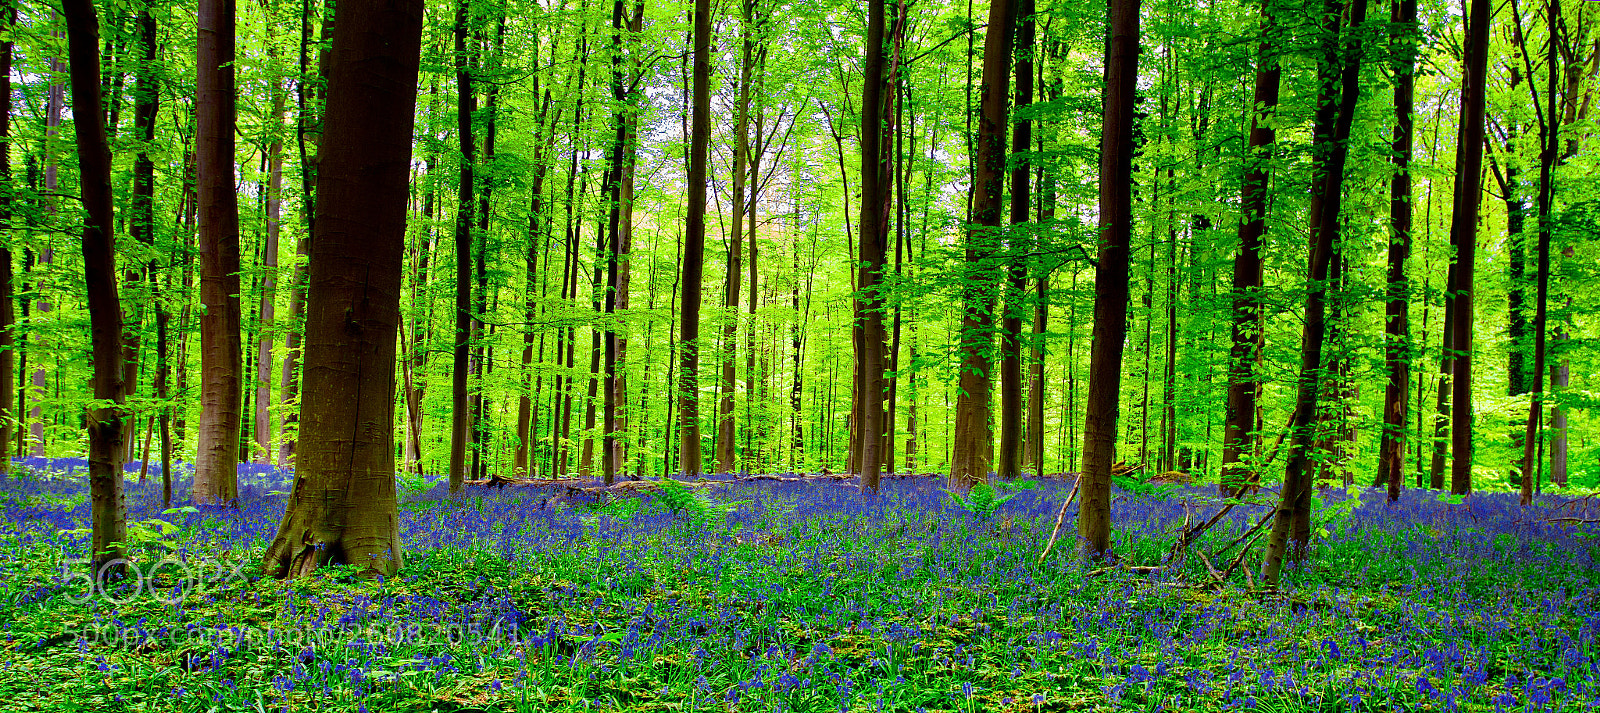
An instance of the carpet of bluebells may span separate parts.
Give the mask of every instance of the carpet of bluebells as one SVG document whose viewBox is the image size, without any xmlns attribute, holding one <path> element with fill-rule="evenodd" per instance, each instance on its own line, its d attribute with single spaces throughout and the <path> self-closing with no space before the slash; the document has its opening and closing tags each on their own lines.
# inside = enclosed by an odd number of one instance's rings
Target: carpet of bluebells
<svg viewBox="0 0 1600 713">
<path fill-rule="evenodd" d="M 1153 572 L 1086 570 L 1068 545 L 1039 560 L 1070 481 L 1048 480 L 986 514 L 961 509 L 933 478 L 889 478 L 876 500 L 837 480 L 738 482 L 696 489 L 721 505 L 715 518 L 686 516 L 646 492 L 637 507 L 602 506 L 597 495 L 543 487 L 476 488 L 453 500 L 438 487 L 408 491 L 400 509 L 406 566 L 391 579 L 364 579 L 346 565 L 290 582 L 261 577 L 259 559 L 282 511 L 290 474 L 244 465 L 239 509 L 162 506 L 158 473 L 142 484 L 129 472 L 130 539 L 138 577 L 95 588 L 86 573 L 88 507 L 82 460 L 28 461 L 0 486 L 0 709 L 20 711 L 1125 711 L 1577 711 L 1600 707 L 1600 599 L 1597 581 L 1597 507 L 1550 495 L 1523 509 L 1511 494 L 1483 493 L 1457 504 L 1414 490 L 1391 506 L 1376 492 L 1329 491 L 1307 564 L 1290 569 L 1278 594 L 1252 592 L 1239 571 L 1219 586 L 1198 554 L 1165 561 L 1179 528 L 1217 512 L 1216 500 L 1199 487 L 1158 493 L 1116 491 L 1114 544 L 1125 565 L 1166 566 Z M 1267 507 L 1237 506 L 1189 551 L 1214 552 L 1250 529 Z"/>
</svg>

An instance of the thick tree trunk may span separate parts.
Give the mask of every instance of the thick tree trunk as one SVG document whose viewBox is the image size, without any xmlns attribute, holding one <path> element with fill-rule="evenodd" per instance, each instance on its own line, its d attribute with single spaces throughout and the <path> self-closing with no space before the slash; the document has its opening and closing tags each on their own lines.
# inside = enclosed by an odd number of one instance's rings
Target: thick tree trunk
<svg viewBox="0 0 1600 713">
<path fill-rule="evenodd" d="M 467 46 L 469 0 L 458 0 L 454 31 L 458 107 L 457 112 L 458 141 L 461 153 L 455 233 L 456 271 L 451 413 L 451 443 L 448 467 L 449 493 L 456 494 L 464 487 L 469 430 L 468 385 L 470 348 L 472 335 L 472 238 L 475 141 L 473 135 L 473 118 L 476 102 Z"/>
<path fill-rule="evenodd" d="M 1297 560 L 1309 538 L 1309 509 L 1314 463 L 1312 455 L 1323 366 L 1323 349 L 1327 331 L 1326 313 L 1329 273 L 1338 240 L 1343 181 L 1351 126 L 1359 94 L 1361 34 L 1365 20 L 1366 0 L 1355 0 L 1349 5 L 1348 40 L 1341 28 L 1345 7 L 1340 0 L 1326 0 L 1324 7 L 1323 44 L 1326 51 L 1318 72 L 1322 87 L 1313 133 L 1315 163 L 1308 221 L 1312 232 L 1300 369 L 1295 406 L 1290 425 L 1292 436 L 1280 501 L 1275 511 L 1261 573 L 1265 587 L 1277 587 L 1284 558 L 1293 543 Z"/>
<path fill-rule="evenodd" d="M 275 577 L 304 576 L 321 563 L 351 563 L 377 574 L 392 575 L 402 563 L 394 480 L 393 421 L 396 353 L 410 157 L 423 10 L 422 0 L 340 0 L 333 40 L 325 139 L 318 179 L 317 248 L 310 269 L 306 338 L 306 385 L 298 472 L 288 507 L 265 557 L 266 571 Z"/>
<path fill-rule="evenodd" d="M 1005 173 L 1005 140 L 1012 47 L 1016 10 L 1013 0 L 994 0 L 991 5 L 984 43 L 979 130 L 976 139 L 975 165 L 971 195 L 971 229 L 966 237 L 966 262 L 967 282 L 959 340 L 960 361 L 949 487 L 963 491 L 988 480 L 992 455 L 992 434 L 990 426 L 992 382 L 990 351 L 993 343 L 992 324 L 998 276 L 986 260 L 998 246 Z"/>
<path fill-rule="evenodd" d="M 1388 293 L 1386 303 L 1385 355 L 1388 375 L 1384 401 L 1384 426 L 1380 443 L 1378 483 L 1387 488 L 1389 502 L 1397 501 L 1402 487 L 1406 447 L 1404 435 L 1408 418 L 1411 348 L 1408 318 L 1410 289 L 1406 271 L 1412 240 L 1412 195 L 1410 169 L 1413 126 L 1413 95 L 1417 34 L 1417 0 L 1394 0 L 1391 21 L 1396 35 L 1391 42 L 1393 54 L 1395 128 L 1392 143 L 1395 171 L 1391 181 L 1390 226 L 1388 253 Z"/>
<path fill-rule="evenodd" d="M 1232 320 L 1220 490 L 1225 495 L 1235 495 L 1260 483 L 1256 460 L 1259 434 L 1255 433 L 1256 405 L 1261 386 L 1255 368 L 1263 346 L 1263 266 L 1261 250 L 1266 229 L 1271 156 L 1276 137 L 1275 123 L 1272 119 L 1278 103 L 1281 74 L 1279 62 L 1275 0 L 1262 0 L 1261 38 L 1255 81 L 1251 127 L 1247 149 L 1247 164 L 1241 195 L 1243 216 L 1238 227 L 1240 246 L 1234 262 L 1232 289 Z"/>
<path fill-rule="evenodd" d="M 197 503 L 231 503 L 237 500 L 237 470 L 241 422 L 243 355 L 240 341 L 241 313 L 239 222 L 234 163 L 235 111 L 235 0 L 201 0 L 198 18 L 199 26 L 196 111 L 201 301 L 205 308 L 200 318 L 202 397 L 198 452 L 193 482 L 193 500 Z"/>
<path fill-rule="evenodd" d="M 1129 292 L 1132 222 L 1132 168 L 1139 45 L 1139 0 L 1110 0 L 1108 7 L 1109 42 L 1106 47 L 1099 176 L 1099 256 L 1096 270 L 1094 324 L 1090 353 L 1090 381 L 1086 408 L 1080 509 L 1077 518 L 1079 552 L 1086 559 L 1100 559 L 1110 555 L 1110 480 L 1117 435 L 1117 422 Z"/>
<path fill-rule="evenodd" d="M 1458 355 L 1454 364 L 1451 433 L 1452 448 L 1451 493 L 1464 494 L 1471 491 L 1473 454 L 1472 428 L 1474 420 L 1472 390 L 1474 290 L 1474 271 L 1481 185 L 1485 119 L 1486 68 L 1489 45 L 1490 0 L 1471 0 L 1464 55 L 1459 146 L 1463 153 L 1457 178 L 1460 189 L 1456 191 L 1452 214 L 1453 231 L 1458 235 L 1456 296 L 1452 341 Z"/>
<path fill-rule="evenodd" d="M 122 462 L 124 392 L 120 383 L 123 375 L 122 323 L 113 246 L 113 197 L 111 185 L 111 156 L 105 131 L 99 77 L 98 22 L 92 0 L 65 0 L 62 7 L 68 26 L 68 51 L 75 115 L 91 119 L 75 122 L 81 196 L 87 215 L 82 237 L 93 360 L 93 395 L 100 404 L 87 413 L 89 449 L 88 460 L 92 517 L 91 562 L 96 580 L 122 575 L 126 530 Z"/>
</svg>

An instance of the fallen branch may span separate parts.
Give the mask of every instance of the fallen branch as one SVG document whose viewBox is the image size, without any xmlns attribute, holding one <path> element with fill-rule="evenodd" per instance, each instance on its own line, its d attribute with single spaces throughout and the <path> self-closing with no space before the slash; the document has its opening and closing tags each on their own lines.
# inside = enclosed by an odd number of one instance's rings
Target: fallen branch
<svg viewBox="0 0 1600 713">
<path fill-rule="evenodd" d="M 1269 511 L 1251 528 L 1239 537 L 1225 546 L 1216 551 L 1214 554 L 1221 555 L 1239 543 L 1259 530 L 1272 520 L 1275 513 Z"/>
<path fill-rule="evenodd" d="M 1086 579 L 1100 576 L 1112 571 L 1117 571 L 1121 570 L 1136 574 L 1151 574 L 1159 572 L 1163 570 L 1163 566 L 1112 566 L 1092 570 L 1084 575 Z"/>
<path fill-rule="evenodd" d="M 1170 561 L 1180 552 L 1186 549 L 1202 535 L 1216 524 L 1234 508 L 1237 502 L 1230 502 L 1211 518 L 1203 523 L 1193 528 L 1187 527 L 1187 511 L 1186 515 L 1186 525 L 1166 557 L 1164 561 Z"/>
<path fill-rule="evenodd" d="M 1039 564 L 1042 564 L 1051 551 L 1058 538 L 1063 523 L 1066 510 L 1070 505 L 1075 497 L 1081 483 L 1082 474 L 1080 473 L 1075 481 L 1068 498 L 1063 504 L 1059 510 L 1050 539 L 1045 549 L 1039 559 Z"/>
</svg>

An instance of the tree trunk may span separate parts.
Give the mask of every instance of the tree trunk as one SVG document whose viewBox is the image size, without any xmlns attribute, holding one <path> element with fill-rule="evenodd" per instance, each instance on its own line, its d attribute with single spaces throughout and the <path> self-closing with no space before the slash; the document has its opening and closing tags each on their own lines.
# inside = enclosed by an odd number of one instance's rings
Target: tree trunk
<svg viewBox="0 0 1600 713">
<path fill-rule="evenodd" d="M 1000 439 L 995 468 L 997 477 L 1008 482 L 1020 476 L 1023 428 L 1022 325 L 1027 299 L 1026 253 L 1029 241 L 1015 228 L 1008 241 L 1013 257 L 1008 261 L 1005 309 L 1001 329 L 1001 412 L 999 421 Z M 1011 149 L 1015 157 L 1010 164 L 1010 223 L 1014 226 L 1029 222 L 1029 164 L 1024 158 L 1031 145 L 1031 120 L 1019 119 L 1013 123 Z M 1014 102 L 1018 112 L 1031 103 L 1033 94 L 1034 0 L 1017 0 L 1018 29 L 1016 39 L 1015 89 Z"/>
<path fill-rule="evenodd" d="M 0 245 L 0 475 L 9 474 L 11 464 L 10 447 L 16 436 L 17 386 L 15 297 L 16 289 L 11 248 Z M 0 40 L 0 183 L 8 192 L 13 189 L 9 155 L 11 144 L 10 118 L 12 107 L 11 73 L 14 45 L 10 39 Z M 10 197 L 0 198 L 0 225 L 9 226 L 12 207 Z M 9 31 L 17 26 L 17 10 L 15 4 L 8 4 L 4 16 L 5 28 Z"/>
<path fill-rule="evenodd" d="M 1012 42 L 1017 10 L 1011 0 L 995 0 L 991 3 L 984 43 L 979 129 L 976 139 L 975 165 L 971 195 L 971 228 L 966 237 L 966 280 L 959 349 L 961 362 L 957 393 L 949 488 L 963 491 L 988 480 L 992 453 L 991 410 L 991 351 L 995 286 L 999 278 L 985 262 L 998 245 L 1005 166 L 1005 141 Z"/>
<path fill-rule="evenodd" d="M 468 383 L 470 346 L 472 335 L 472 233 L 475 141 L 473 135 L 472 115 L 477 110 L 467 46 L 469 0 L 458 0 L 454 31 L 458 107 L 457 112 L 458 139 L 461 153 L 455 233 L 456 271 L 451 416 L 451 446 L 448 466 L 450 494 L 460 493 L 464 485 L 469 434 Z"/>
<path fill-rule="evenodd" d="M 333 39 L 325 138 L 318 180 L 317 249 L 310 267 L 306 338 L 306 385 L 298 473 L 285 515 L 265 556 L 266 571 L 275 577 L 304 576 L 321 563 L 351 563 L 377 574 L 392 575 L 403 563 L 395 493 L 393 440 L 396 340 L 404 246 L 410 157 L 423 10 L 422 0 L 341 0 Z"/>
<path fill-rule="evenodd" d="M 1557 141 L 1561 120 L 1556 110 L 1557 43 L 1547 42 L 1546 72 L 1546 110 L 1540 123 L 1540 181 L 1537 201 L 1538 231 L 1536 254 L 1536 288 L 1534 326 L 1534 342 L 1533 393 L 1523 435 L 1524 451 L 1521 461 L 1520 503 L 1530 506 L 1538 479 L 1543 443 L 1540 425 L 1545 397 L 1545 369 L 1547 358 L 1548 293 L 1550 264 L 1551 214 L 1553 199 L 1552 172 L 1558 160 Z M 1549 27 L 1557 27 L 1560 14 L 1558 0 L 1550 0 L 1548 5 Z M 1516 34 L 1520 44 L 1526 45 L 1518 17 Z M 1538 95 L 1535 90 L 1533 98 L 1537 106 Z M 1559 485 L 1565 485 L 1565 473 Z M 1514 4 L 1513 12 L 1519 12 Z M 1534 79 L 1530 76 L 1530 88 Z"/>
<path fill-rule="evenodd" d="M 1388 375 L 1384 403 L 1384 426 L 1380 443 L 1378 482 L 1387 487 L 1389 502 L 1397 501 L 1402 487 L 1406 448 L 1404 435 L 1408 418 L 1411 348 L 1408 318 L 1410 289 L 1405 270 L 1412 242 L 1412 196 L 1410 166 L 1413 138 L 1414 77 L 1417 35 L 1417 0 L 1394 0 L 1391 18 L 1396 36 L 1392 39 L 1395 125 L 1392 144 L 1395 172 L 1391 180 L 1390 225 L 1391 229 L 1388 248 L 1388 289 L 1385 325 L 1385 353 Z"/>
<path fill-rule="evenodd" d="M 1108 5 L 1109 41 L 1106 46 L 1099 176 L 1099 252 L 1095 283 L 1094 327 L 1090 351 L 1090 382 L 1086 406 L 1080 510 L 1077 517 L 1079 552 L 1086 559 L 1101 559 L 1111 554 L 1109 536 L 1110 477 L 1115 455 L 1119 395 L 1129 293 L 1132 222 L 1132 168 L 1139 45 L 1139 0 L 1111 0 Z"/>
<path fill-rule="evenodd" d="M 1284 485 L 1274 515 L 1261 573 L 1265 587 L 1274 588 L 1278 585 L 1283 560 L 1292 542 L 1298 560 L 1309 537 L 1309 506 L 1314 465 L 1312 454 L 1319 403 L 1319 390 L 1323 366 L 1323 349 L 1327 331 L 1326 309 L 1330 266 L 1337 246 L 1344 171 L 1352 122 L 1359 95 L 1361 35 L 1365 21 L 1366 0 L 1355 0 L 1349 5 L 1348 40 L 1340 30 L 1345 7 L 1340 0 L 1325 0 L 1322 44 L 1326 50 L 1318 74 L 1322 85 L 1313 133 L 1314 170 L 1308 220 L 1312 232 L 1301 361 L 1295 405 L 1290 424 L 1292 439 L 1286 465 Z"/>
<path fill-rule="evenodd" d="M 1232 289 L 1232 321 L 1220 493 L 1233 496 L 1259 484 L 1257 465 L 1259 434 L 1255 433 L 1256 404 L 1261 387 L 1255 368 L 1263 346 L 1263 266 L 1261 250 L 1266 228 L 1271 155 L 1277 132 L 1272 117 L 1278 103 L 1281 74 L 1274 0 L 1261 0 L 1262 25 L 1253 102 L 1257 109 L 1253 112 L 1247 150 L 1246 171 L 1241 192 L 1243 216 L 1238 229 L 1240 247 L 1234 262 Z"/>
<path fill-rule="evenodd" d="M 1474 268 L 1482 176 L 1482 166 L 1485 125 L 1485 95 L 1490 13 L 1490 0 L 1472 0 L 1465 44 L 1459 145 L 1463 153 L 1457 178 L 1458 186 L 1452 212 L 1453 232 L 1458 234 L 1456 297 L 1452 341 L 1458 355 L 1454 367 L 1451 431 L 1452 449 L 1451 492 L 1458 494 L 1470 493 L 1472 483 L 1473 441 L 1472 364 L 1473 360 Z"/>
<path fill-rule="evenodd" d="M 699 426 L 699 325 L 705 236 L 706 168 L 710 130 L 709 62 L 710 58 L 710 0 L 695 0 L 694 11 L 692 112 L 688 176 L 686 225 L 683 259 L 681 263 L 681 311 L 682 317 L 679 385 L 680 451 L 678 470 L 685 475 L 699 475 L 702 471 Z"/>
<path fill-rule="evenodd" d="M 202 398 L 198 451 L 193 483 L 194 503 L 234 503 L 237 499 L 237 470 L 241 419 L 243 356 L 240 342 L 241 310 L 239 223 L 234 163 L 235 110 L 235 0 L 201 0 L 198 18 L 199 29 L 196 109 L 201 301 L 205 308 L 200 318 Z"/>
<path fill-rule="evenodd" d="M 311 0 L 302 0 L 302 17 L 299 56 L 300 79 L 296 83 L 297 116 L 296 136 L 301 168 L 302 215 L 306 228 L 297 241 L 297 260 L 292 280 L 289 309 L 290 328 L 285 335 L 285 356 L 281 378 L 280 402 L 283 406 L 277 467 L 286 468 L 293 464 L 299 414 L 299 366 L 309 259 L 312 252 L 317 158 L 316 147 L 321 139 L 321 120 L 317 103 L 325 93 L 325 78 L 329 57 L 326 45 L 319 53 L 317 68 L 313 69 L 310 62 L 311 28 L 316 17 Z M 325 7 L 321 10 L 321 38 L 331 38 L 334 18 L 333 8 Z"/>
<path fill-rule="evenodd" d="M 275 338 L 271 330 L 275 315 L 275 296 L 278 262 L 279 238 L 282 223 L 283 157 L 282 121 L 286 100 L 282 86 L 275 81 L 270 89 L 271 113 L 269 129 L 272 136 L 268 149 L 268 183 L 266 187 L 266 221 L 263 254 L 264 275 L 259 306 L 259 325 L 260 335 L 257 347 L 255 411 L 253 420 L 255 445 L 260 450 L 255 455 L 255 463 L 270 464 L 272 460 L 273 419 L 270 412 Z"/>
<path fill-rule="evenodd" d="M 738 312 L 742 266 L 743 212 L 746 205 L 747 176 L 750 150 L 749 129 L 750 88 L 753 76 L 754 47 L 752 14 L 756 0 L 739 0 L 742 11 L 742 48 L 735 114 L 730 206 L 731 212 L 729 245 L 723 305 L 725 309 L 722 333 L 722 356 L 716 428 L 716 468 L 718 473 L 732 473 L 735 469 L 735 404 L 736 360 L 739 316 Z"/>
<path fill-rule="evenodd" d="M 75 116 L 93 119 L 74 123 L 78 150 L 80 190 L 87 217 L 81 236 L 90 320 L 93 369 L 93 394 L 99 404 L 87 413 L 89 449 L 88 460 L 92 521 L 91 564 L 97 582 L 123 574 L 126 527 L 122 462 L 124 392 L 120 382 L 123 375 L 122 323 L 113 246 L 113 197 L 111 185 L 111 156 L 105 131 L 99 77 L 98 22 L 92 0 L 65 0 L 62 7 L 68 26 L 68 51 Z"/>
<path fill-rule="evenodd" d="M 59 140 L 59 129 L 65 102 L 65 84 L 53 81 L 47 87 L 45 130 L 44 211 L 53 217 L 57 210 L 55 197 L 58 192 L 58 161 L 56 144 Z M 42 457 L 46 455 L 44 432 L 44 416 L 41 402 L 49 387 L 50 370 L 44 368 L 45 358 L 40 338 L 29 338 L 29 350 L 35 352 L 35 369 L 31 376 L 31 385 L 34 392 L 34 405 L 29 414 L 29 456 Z M 40 318 L 52 311 L 54 305 L 43 297 L 43 290 L 36 283 L 35 290 L 40 295 L 33 299 L 32 309 Z M 49 266 L 53 261 L 53 248 L 46 246 L 39 253 L 37 267 Z M 53 76 L 65 73 L 67 69 L 58 58 L 51 57 L 47 63 Z M 52 28 L 50 35 L 54 40 L 62 38 L 60 31 Z M 53 26 L 56 15 L 52 11 L 51 18 Z"/>
</svg>

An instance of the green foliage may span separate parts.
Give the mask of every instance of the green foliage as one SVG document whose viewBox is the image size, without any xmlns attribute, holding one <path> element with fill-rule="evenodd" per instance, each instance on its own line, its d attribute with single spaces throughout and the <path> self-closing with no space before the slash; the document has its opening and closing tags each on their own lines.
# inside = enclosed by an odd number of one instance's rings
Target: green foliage
<svg viewBox="0 0 1600 713">
<path fill-rule="evenodd" d="M 1143 500 L 1158 500 L 1165 499 L 1180 490 L 1181 486 L 1174 484 L 1153 482 L 1149 475 L 1119 475 L 1113 474 L 1111 479 L 1113 485 L 1127 493 L 1132 497 Z"/>
<path fill-rule="evenodd" d="M 953 499 L 957 507 L 978 518 L 987 519 L 992 517 L 1002 505 L 1019 495 L 1021 491 L 1035 489 L 1039 482 L 1032 480 L 1022 480 L 1010 483 L 997 481 L 994 485 L 983 483 L 975 484 L 968 493 L 964 494 L 956 490 L 944 489 Z"/>
</svg>

